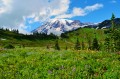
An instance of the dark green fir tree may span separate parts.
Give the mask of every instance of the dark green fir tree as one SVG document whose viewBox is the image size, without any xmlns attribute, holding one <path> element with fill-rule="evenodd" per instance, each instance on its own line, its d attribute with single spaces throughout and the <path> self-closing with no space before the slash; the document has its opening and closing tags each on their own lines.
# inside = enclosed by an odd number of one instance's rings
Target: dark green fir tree
<svg viewBox="0 0 120 79">
<path fill-rule="evenodd" d="M 97 38 L 95 38 L 93 39 L 92 48 L 94 50 L 99 50 L 99 46 Z"/>
<path fill-rule="evenodd" d="M 55 50 L 60 50 L 60 45 L 59 47 L 58 39 L 55 43 Z"/>
<path fill-rule="evenodd" d="M 85 48 L 85 45 L 83 41 L 82 42 L 82 50 L 86 49 Z"/>
<path fill-rule="evenodd" d="M 80 50 L 81 46 L 80 48 L 80 43 L 78 39 L 78 37 L 75 44 L 75 50 Z"/>
<path fill-rule="evenodd" d="M 110 38 L 107 37 L 105 40 L 104 44 L 105 46 L 105 50 L 108 52 L 110 52 Z"/>
</svg>

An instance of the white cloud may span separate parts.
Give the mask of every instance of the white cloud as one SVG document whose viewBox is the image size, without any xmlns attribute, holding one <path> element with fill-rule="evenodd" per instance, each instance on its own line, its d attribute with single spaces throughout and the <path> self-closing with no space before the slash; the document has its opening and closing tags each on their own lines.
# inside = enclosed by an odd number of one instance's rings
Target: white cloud
<svg viewBox="0 0 120 79">
<path fill-rule="evenodd" d="M 103 4 L 100 4 L 96 3 L 96 4 L 89 6 L 84 7 L 86 8 L 80 8 L 74 7 L 71 13 L 69 14 L 63 14 L 56 17 L 57 18 L 71 18 L 77 16 L 84 16 L 88 14 L 90 12 L 94 11 L 103 7 Z"/>
<path fill-rule="evenodd" d="M 93 11 L 98 9 L 104 6 L 102 5 L 104 4 L 99 4 L 98 3 L 94 4 L 95 5 L 85 7 L 84 10 L 88 11 L 86 10 L 90 11 Z"/>
<path fill-rule="evenodd" d="M 98 9 L 102 7 L 102 4 L 96 4 L 92 6 L 88 6 L 82 9 L 83 8 L 80 8 L 74 7 L 72 11 L 70 12 L 72 13 L 68 13 L 70 4 L 70 0 L 0 0 L 0 27 L 5 26 L 3 27 L 12 28 L 19 29 L 21 33 L 22 32 L 26 33 L 25 29 L 29 27 L 25 25 L 26 18 L 31 18 L 33 19 L 28 22 L 30 23 L 38 21 L 42 22 L 47 20 L 48 19 L 49 19 L 53 16 L 57 18 L 57 17 L 60 18 L 71 18 L 77 16 L 85 16 L 88 12 L 89 11 L 93 11 Z M 22 23 L 22 27 L 21 25 Z"/>
<path fill-rule="evenodd" d="M 86 14 L 85 10 L 81 8 L 75 8 L 77 7 L 73 8 L 73 16 L 74 14 L 73 18 L 75 16 L 85 16 Z"/>
<path fill-rule="evenodd" d="M 10 12 L 11 8 L 10 4 L 13 2 L 10 0 L 0 0 L 0 14 L 2 14 L 8 11 Z"/>
<path fill-rule="evenodd" d="M 70 1 L 68 0 L 61 0 L 60 3 L 56 2 L 58 3 L 55 3 L 59 5 L 53 6 L 53 8 L 56 7 L 57 8 L 53 9 L 51 15 L 59 15 L 67 12 L 69 8 Z M 60 5 L 61 6 L 57 7 L 56 6 Z M 56 0 L 56 1 L 57 1 L 57 0 Z"/>
<path fill-rule="evenodd" d="M 49 17 L 54 15 L 56 16 L 63 13 L 67 12 L 67 10 L 69 7 L 69 2 L 71 1 L 67 0 L 51 0 L 49 3 L 49 0 L 0 0 L 0 27 L 5 26 L 7 26 L 9 28 L 19 28 L 21 23 L 24 23 L 26 17 L 27 18 L 32 18 L 34 19 L 33 22 L 36 21 L 46 21 L 44 20 L 51 18 Z"/>
</svg>

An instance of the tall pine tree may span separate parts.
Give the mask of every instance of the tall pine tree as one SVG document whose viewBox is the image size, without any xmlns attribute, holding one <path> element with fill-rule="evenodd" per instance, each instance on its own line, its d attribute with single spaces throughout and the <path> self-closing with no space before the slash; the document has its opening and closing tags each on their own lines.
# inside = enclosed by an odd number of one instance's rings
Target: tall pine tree
<svg viewBox="0 0 120 79">
<path fill-rule="evenodd" d="M 80 48 L 80 43 L 78 39 L 78 37 L 75 44 L 75 50 L 80 50 L 81 46 Z"/>
<path fill-rule="evenodd" d="M 92 42 L 90 38 L 88 38 L 88 49 L 91 50 L 92 48 Z"/>
<path fill-rule="evenodd" d="M 109 29 L 109 33 L 107 34 L 107 37 L 109 37 L 105 39 L 105 42 L 106 44 L 105 45 L 106 45 L 107 49 L 109 49 L 110 52 L 116 52 L 116 51 L 120 51 L 120 29 L 116 28 L 117 25 L 115 24 L 115 15 L 113 13 L 111 17 L 111 28 Z M 108 38 L 109 38 L 109 39 Z M 109 43 L 109 44 L 108 44 Z"/>
<path fill-rule="evenodd" d="M 105 49 L 108 53 L 110 50 L 110 38 L 107 37 L 105 40 L 104 45 L 105 45 Z"/>
<path fill-rule="evenodd" d="M 97 38 L 95 38 L 93 39 L 92 48 L 94 50 L 99 50 L 99 46 Z"/>
<path fill-rule="evenodd" d="M 83 41 L 82 42 L 82 50 L 86 49 L 85 48 L 85 45 Z"/>
<path fill-rule="evenodd" d="M 112 12 L 111 23 L 111 30 L 114 31 L 115 26 L 114 22 L 115 16 Z"/>
<path fill-rule="evenodd" d="M 114 37 L 115 39 L 114 33 L 115 35 L 115 23 L 114 22 L 115 16 L 112 12 L 111 23 L 111 35 L 110 33 L 111 37 L 110 35 L 111 40 L 110 38 L 111 46 L 111 52 L 115 52 L 116 48 L 115 50 L 115 41 Z"/>
<path fill-rule="evenodd" d="M 57 39 L 57 41 L 55 43 L 55 50 L 60 50 L 59 44 Z"/>
</svg>

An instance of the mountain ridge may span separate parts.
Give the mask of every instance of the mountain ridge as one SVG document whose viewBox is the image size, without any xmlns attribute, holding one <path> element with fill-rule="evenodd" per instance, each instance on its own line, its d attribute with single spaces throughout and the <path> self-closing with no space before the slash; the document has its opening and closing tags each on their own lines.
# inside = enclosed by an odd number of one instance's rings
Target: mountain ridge
<svg viewBox="0 0 120 79">
<path fill-rule="evenodd" d="M 52 19 L 50 20 L 41 26 L 40 26 L 36 29 L 31 32 L 35 33 L 38 32 L 39 33 L 43 33 L 48 34 L 48 35 L 52 33 L 53 34 L 60 36 L 61 34 L 66 32 L 69 31 L 75 30 L 79 28 L 92 28 L 99 29 L 110 28 L 111 24 L 111 20 L 105 20 L 99 23 L 91 23 L 89 22 L 83 23 L 78 20 L 74 20 L 64 19 Z M 120 23 L 120 18 L 115 18 L 114 23 L 115 21 L 115 25 L 116 23 L 119 27 Z"/>
</svg>

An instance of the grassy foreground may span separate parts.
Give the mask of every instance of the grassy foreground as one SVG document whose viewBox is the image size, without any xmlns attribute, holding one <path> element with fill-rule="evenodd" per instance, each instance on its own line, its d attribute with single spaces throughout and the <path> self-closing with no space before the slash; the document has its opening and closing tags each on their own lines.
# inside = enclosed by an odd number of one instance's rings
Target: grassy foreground
<svg viewBox="0 0 120 79">
<path fill-rule="evenodd" d="M 8 50 L 4 50 L 0 51 L 0 79 L 93 79 L 91 78 L 98 79 L 119 79 L 120 77 L 120 55 L 114 53 L 110 53 L 93 51 L 87 51 L 81 50 L 83 51 L 67 50 L 63 50 L 59 51 L 52 49 L 38 48 L 40 47 L 34 48 L 30 47 L 32 48 L 20 48 Z"/>
</svg>

